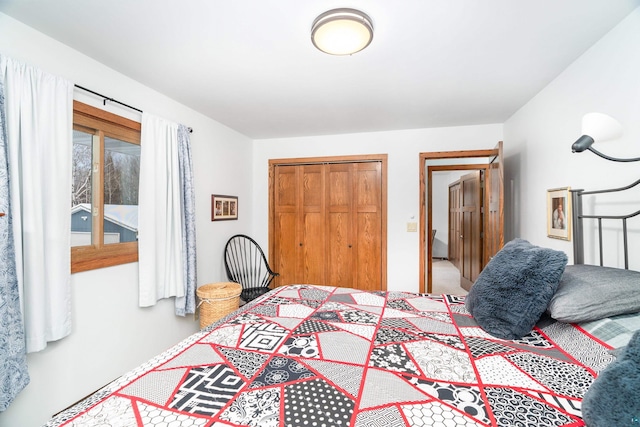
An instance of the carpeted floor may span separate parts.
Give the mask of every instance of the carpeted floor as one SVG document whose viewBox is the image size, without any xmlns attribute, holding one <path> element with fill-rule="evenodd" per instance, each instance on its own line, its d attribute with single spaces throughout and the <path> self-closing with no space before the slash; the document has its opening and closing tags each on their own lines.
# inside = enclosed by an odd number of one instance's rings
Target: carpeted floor
<svg viewBox="0 0 640 427">
<path fill-rule="evenodd" d="M 433 273 L 432 271 L 433 288 L 432 293 L 437 294 L 467 295 L 467 291 L 460 287 L 460 272 L 450 261 L 433 259 L 432 262 Z"/>
</svg>

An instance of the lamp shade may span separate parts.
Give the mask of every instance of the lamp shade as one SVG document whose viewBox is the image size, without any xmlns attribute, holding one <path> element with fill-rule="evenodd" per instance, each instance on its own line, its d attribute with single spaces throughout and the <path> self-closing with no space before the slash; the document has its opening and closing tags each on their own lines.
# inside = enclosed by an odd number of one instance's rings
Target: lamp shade
<svg viewBox="0 0 640 427">
<path fill-rule="evenodd" d="M 622 125 L 615 119 L 605 114 L 593 112 L 594 113 L 589 113 L 583 116 L 582 123 L 582 134 L 589 136 L 596 142 L 601 142 L 617 138 L 622 135 Z"/>
<path fill-rule="evenodd" d="M 605 114 L 599 113 L 589 113 L 583 116 L 582 123 L 582 131 L 583 135 L 572 145 L 572 152 L 579 153 L 588 150 L 600 157 L 610 161 L 621 162 L 633 162 L 640 161 L 640 157 L 632 158 L 616 158 L 602 153 L 592 147 L 592 144 L 617 138 L 622 135 L 622 125 L 615 119 Z"/>
<path fill-rule="evenodd" d="M 360 51 L 367 47 L 371 42 L 373 38 L 373 27 L 370 18 L 362 12 L 354 9 L 341 8 L 328 11 L 317 17 L 312 26 L 311 35 L 312 42 L 319 50 L 332 55 L 350 55 Z"/>
</svg>

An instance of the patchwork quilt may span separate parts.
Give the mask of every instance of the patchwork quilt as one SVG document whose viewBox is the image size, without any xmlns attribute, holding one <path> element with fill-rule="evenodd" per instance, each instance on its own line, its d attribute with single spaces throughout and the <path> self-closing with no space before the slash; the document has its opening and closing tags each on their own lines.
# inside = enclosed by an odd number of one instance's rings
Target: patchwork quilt
<svg viewBox="0 0 640 427">
<path fill-rule="evenodd" d="M 517 341 L 500 340 L 485 333 L 464 308 L 464 296 L 441 296 L 396 292 L 365 292 L 353 289 L 304 285 L 294 285 L 274 290 L 203 331 L 196 333 L 48 422 L 47 426 L 168 426 L 172 427 L 285 426 L 351 426 L 355 427 L 448 426 L 583 426 L 580 407 L 582 397 L 598 373 L 613 360 L 606 347 L 575 325 L 552 322 L 538 325 L 530 334 Z"/>
</svg>

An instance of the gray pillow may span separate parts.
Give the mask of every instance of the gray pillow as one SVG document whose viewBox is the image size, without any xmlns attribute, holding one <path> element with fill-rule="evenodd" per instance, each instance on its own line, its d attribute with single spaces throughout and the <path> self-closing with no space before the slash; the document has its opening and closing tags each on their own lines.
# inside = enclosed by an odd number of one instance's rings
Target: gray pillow
<svg viewBox="0 0 640 427">
<path fill-rule="evenodd" d="M 492 259 L 483 270 L 467 295 L 465 305 L 476 321 L 484 330 L 494 336 L 504 339 L 519 339 L 531 331 L 544 312 L 557 287 L 567 262 L 567 255 L 563 252 L 535 246 L 525 240 L 516 239 L 507 243 Z"/>
<path fill-rule="evenodd" d="M 565 270 L 556 293 L 551 300 L 547 310 L 554 319 L 568 323 L 586 322 L 616 315 L 640 311 L 640 272 L 621 269 L 588 265 L 569 265 Z"/>
</svg>

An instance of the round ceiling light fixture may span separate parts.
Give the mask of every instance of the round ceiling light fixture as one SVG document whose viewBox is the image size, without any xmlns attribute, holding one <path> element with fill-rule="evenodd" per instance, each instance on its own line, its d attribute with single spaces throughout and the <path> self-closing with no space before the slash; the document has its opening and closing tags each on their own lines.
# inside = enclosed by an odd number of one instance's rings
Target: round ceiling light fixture
<svg viewBox="0 0 640 427">
<path fill-rule="evenodd" d="M 324 13 L 317 17 L 312 26 L 311 35 L 311 40 L 315 47 L 324 52 L 333 55 L 350 55 L 360 51 L 367 47 L 371 42 L 373 38 L 373 28 L 371 20 L 367 15 L 360 11 L 353 9 L 341 8 L 331 10 Z"/>
</svg>

